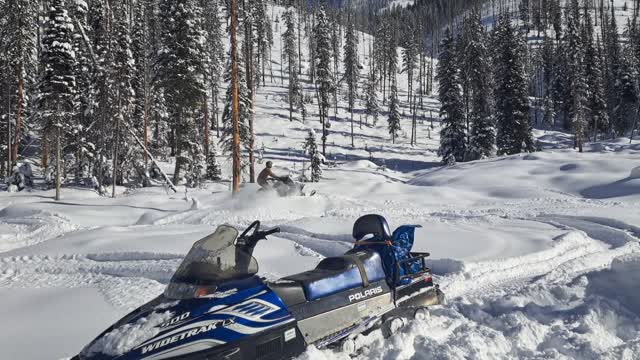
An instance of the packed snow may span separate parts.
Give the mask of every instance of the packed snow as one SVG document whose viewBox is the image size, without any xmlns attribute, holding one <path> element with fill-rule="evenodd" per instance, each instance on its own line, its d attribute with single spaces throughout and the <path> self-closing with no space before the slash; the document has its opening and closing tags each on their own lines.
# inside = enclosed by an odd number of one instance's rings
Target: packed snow
<svg viewBox="0 0 640 360">
<path fill-rule="evenodd" d="M 411 147 L 406 132 L 395 145 L 390 142 L 384 114 L 375 126 L 365 124 L 356 132 L 355 147 L 351 147 L 349 115 L 342 103 L 329 135 L 327 161 L 320 183 L 307 184 L 306 191 L 317 190 L 316 196 L 283 198 L 258 192 L 255 184 L 244 184 L 239 195 L 232 199 L 227 182 L 211 183 L 201 189 L 180 189 L 176 194 L 161 186 L 138 189 L 119 188 L 117 198 L 105 198 L 86 188 L 64 187 L 62 201 L 52 201 L 53 191 L 0 192 L 0 350 L 0 359 L 58 359 L 71 357 L 121 317 L 161 293 L 192 244 L 223 223 L 243 227 L 258 219 L 267 227 L 280 225 L 282 232 L 259 244 L 255 252 L 261 275 L 271 280 L 313 268 L 322 258 L 341 254 L 352 247 L 351 227 L 356 218 L 369 212 L 384 215 L 393 227 L 403 224 L 419 224 L 415 249 L 432 253 L 429 264 L 447 297 L 447 304 L 433 307 L 425 320 L 413 320 L 388 340 L 378 331 L 357 338 L 358 354 L 310 348 L 300 359 L 565 359 L 637 359 L 640 352 L 640 304 L 636 290 L 640 275 L 640 140 L 619 139 L 591 144 L 581 154 L 572 149 L 572 137 L 555 131 L 535 131 L 539 152 L 441 167 L 437 152 L 438 139 L 437 100 L 429 98 L 418 122 L 418 145 Z M 318 120 L 288 122 L 288 106 L 282 99 L 287 84 L 279 79 L 280 27 L 274 35 L 273 62 L 274 81 L 259 89 L 256 100 L 256 144 L 264 150 L 264 160 L 275 161 L 274 173 L 298 175 L 309 169 L 301 146 L 310 129 L 321 132 Z M 101 346 L 116 355 L 141 342 L 166 315 L 160 307 L 156 317 L 133 329 L 117 329 Z M 360 44 L 364 75 L 367 71 L 369 38 Z M 399 97 L 406 100 L 406 76 L 398 76 Z M 410 128 L 409 110 L 404 107 L 403 128 Z M 230 161 L 220 156 L 225 176 L 230 172 Z M 281 16 L 282 8 L 274 7 L 273 16 Z M 308 106 L 314 120 L 318 109 Z M 174 167 L 171 162 L 162 164 L 168 171 Z M 115 337 L 120 332 L 137 336 Z M 430 110 L 435 116 L 431 128 Z"/>
</svg>

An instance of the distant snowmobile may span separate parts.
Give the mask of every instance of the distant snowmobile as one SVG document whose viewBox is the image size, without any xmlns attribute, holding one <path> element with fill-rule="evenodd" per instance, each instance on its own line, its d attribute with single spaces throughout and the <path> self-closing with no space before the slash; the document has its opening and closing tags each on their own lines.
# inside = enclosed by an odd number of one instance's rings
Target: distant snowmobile
<svg viewBox="0 0 640 360">
<path fill-rule="evenodd" d="M 307 195 L 304 191 L 305 184 L 294 181 L 291 177 L 287 176 L 277 180 L 272 180 L 273 184 L 271 185 L 271 189 L 275 190 L 277 194 L 281 197 L 300 196 L 307 196 Z M 313 191 L 308 195 L 313 196 L 317 192 Z M 262 188 L 258 191 L 268 191 L 268 189 Z"/>
<path fill-rule="evenodd" d="M 321 348 L 338 345 L 345 349 L 354 349 L 354 336 L 380 326 L 392 329 L 399 318 L 408 314 L 419 318 L 424 316 L 427 306 L 441 303 L 443 296 L 425 264 L 426 253 L 411 253 L 415 226 L 402 226 L 392 233 L 385 219 L 378 215 L 367 215 L 357 220 L 353 229 L 356 247 L 342 256 L 325 258 L 312 270 L 271 282 L 257 276 L 258 265 L 252 254 L 257 243 L 272 234 L 279 232 L 278 228 L 261 232 L 259 221 L 254 222 L 241 234 L 232 226 L 222 225 L 212 234 L 196 242 L 174 275 L 164 293 L 126 316 L 104 332 L 71 360 L 194 359 L 221 359 L 228 360 L 261 359 L 275 360 L 292 358 L 302 353 L 309 344 Z"/>
</svg>

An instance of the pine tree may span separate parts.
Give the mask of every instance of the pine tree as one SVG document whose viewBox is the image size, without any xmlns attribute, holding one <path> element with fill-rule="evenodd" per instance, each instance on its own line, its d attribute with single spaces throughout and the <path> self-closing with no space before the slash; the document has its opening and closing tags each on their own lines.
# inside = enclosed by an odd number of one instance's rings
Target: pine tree
<svg viewBox="0 0 640 360">
<path fill-rule="evenodd" d="M 624 136 L 627 131 L 631 130 L 632 126 L 637 115 L 638 99 L 638 90 L 634 78 L 631 62 L 628 55 L 626 56 L 622 56 L 619 70 L 618 95 L 618 103 L 614 112 L 615 116 L 613 124 L 613 130 L 615 135 L 620 136 Z"/>
<path fill-rule="evenodd" d="M 148 128 L 149 124 L 148 119 L 147 102 L 149 82 L 148 75 L 150 70 L 150 66 L 147 51 L 149 46 L 146 10 L 143 2 L 139 1 L 134 8 L 131 41 L 131 56 L 134 62 L 131 77 L 131 85 L 133 93 L 131 116 L 131 124 L 137 135 L 143 140 L 145 147 L 148 147 Z M 146 160 L 146 153 L 144 157 Z"/>
<path fill-rule="evenodd" d="M 252 4 L 254 8 L 255 17 L 254 29 L 256 36 L 257 61 L 261 66 L 256 66 L 255 83 L 258 87 L 261 79 L 263 83 L 265 83 L 265 65 L 269 60 L 269 55 L 273 38 L 270 19 L 267 13 L 267 8 L 266 1 L 262 0 L 252 0 Z M 300 19 L 298 19 L 298 45 L 300 45 Z M 302 73 L 300 67 L 298 69 L 298 74 Z M 301 58 L 300 50 L 298 48 L 298 54 Z"/>
<path fill-rule="evenodd" d="M 131 50 L 131 40 L 127 18 L 128 6 L 119 2 L 112 10 L 114 14 L 114 45 L 111 49 L 113 56 L 113 62 L 110 69 L 110 78 L 116 93 L 116 118 L 121 117 L 124 123 L 120 125 L 117 121 L 112 128 L 116 131 L 112 149 L 117 152 L 114 162 L 117 176 L 116 182 L 121 184 L 133 174 L 145 174 L 144 167 L 141 163 L 142 159 L 142 151 L 133 140 L 127 128 L 135 129 L 139 138 L 142 137 L 142 118 L 132 118 L 132 112 L 135 93 L 132 84 L 132 80 L 135 73 L 135 64 Z"/>
<path fill-rule="evenodd" d="M 208 152 L 207 165 L 206 175 L 206 179 L 214 181 L 220 181 L 222 178 L 222 174 L 221 167 L 217 160 L 217 148 L 214 143 L 211 143 L 210 148 Z"/>
<path fill-rule="evenodd" d="M 555 67 L 558 65 L 554 62 L 555 56 L 555 50 L 552 38 L 546 35 L 543 42 L 542 55 L 543 89 L 544 93 L 543 105 L 544 107 L 544 117 L 543 122 L 547 128 L 552 128 L 555 124 L 555 119 L 556 115 L 555 111 L 556 107 L 554 92 L 554 87 L 556 83 L 555 74 L 556 76 Z"/>
<path fill-rule="evenodd" d="M 523 40 L 506 15 L 501 15 L 494 32 L 494 77 L 496 84 L 494 94 L 496 107 L 497 133 L 497 143 L 498 155 L 508 155 L 520 153 L 524 151 L 530 152 L 534 151 L 532 131 L 529 121 L 529 109 L 527 87 L 528 83 L 525 69 L 526 47 Z"/>
<path fill-rule="evenodd" d="M 35 82 L 32 75 L 36 73 L 37 67 L 35 58 L 38 5 L 35 0 L 10 0 L 1 9 L 6 19 L 6 24 L 0 31 L 0 36 L 4 37 L 3 41 L 5 44 L 1 50 L 5 53 L 7 64 L 8 77 L 7 78 L 13 105 L 10 112 L 7 116 L 12 119 L 13 124 L 11 133 L 12 137 L 11 144 L 11 159 L 13 164 L 17 161 L 19 145 L 28 128 L 25 124 L 29 109 L 29 99 L 35 91 Z"/>
<path fill-rule="evenodd" d="M 585 75 L 585 71 L 583 62 L 584 54 L 583 46 L 579 26 L 580 21 L 579 17 L 578 0 L 571 0 L 570 5 L 566 11 L 567 25 L 563 42 L 566 47 L 565 57 L 565 61 L 567 72 L 567 86 L 565 89 L 564 103 L 566 104 L 568 118 L 575 134 L 575 142 L 580 152 L 582 152 L 586 126 L 585 116 L 586 90 L 586 85 L 584 81 Z"/>
<path fill-rule="evenodd" d="M 315 51 L 315 56 L 314 60 L 315 64 L 316 82 L 318 89 L 321 122 L 323 131 L 322 138 L 322 153 L 326 157 L 327 126 L 329 119 L 329 114 L 331 95 L 335 92 L 334 77 L 331 68 L 331 60 L 332 56 L 331 51 L 332 47 L 331 36 L 331 26 L 323 8 L 318 11 L 316 18 L 316 26 L 314 29 Z"/>
<path fill-rule="evenodd" d="M 293 122 L 293 114 L 294 110 L 299 111 L 303 114 L 305 113 L 304 104 L 304 99 L 301 85 L 299 80 L 298 71 L 299 70 L 298 63 L 297 43 L 297 39 L 295 31 L 295 22 L 293 10 L 289 8 L 283 15 L 283 21 L 286 27 L 286 29 L 282 36 L 283 38 L 283 44 L 287 66 L 289 79 L 288 89 L 289 111 L 289 120 Z"/>
<path fill-rule="evenodd" d="M 440 141 L 439 154 L 442 158 L 444 162 L 449 164 L 463 161 L 467 146 L 466 141 L 464 113 L 463 108 L 463 104 L 460 91 L 461 91 L 460 77 L 457 67 L 455 45 L 454 40 L 449 29 L 447 29 L 444 34 L 444 38 L 440 46 L 441 51 L 439 57 L 437 76 L 439 83 L 439 98 L 441 103 L 440 114 L 442 126 L 440 133 Z"/>
<path fill-rule="evenodd" d="M 49 137 L 53 136 L 56 140 L 56 201 L 60 198 L 61 155 L 62 143 L 64 139 L 63 132 L 68 131 L 73 111 L 73 103 L 75 91 L 75 78 L 73 70 L 75 66 L 75 54 L 73 50 L 73 26 L 66 10 L 64 0 L 52 0 L 49 5 L 49 9 L 42 39 L 42 45 L 41 62 L 43 66 L 43 73 L 40 82 L 39 115 L 42 123 L 44 136 Z"/>
<path fill-rule="evenodd" d="M 553 128 L 553 127 L 556 114 L 555 113 L 555 107 L 553 101 L 551 97 L 547 95 L 547 96 L 544 97 L 543 102 L 543 108 L 544 112 L 543 117 L 543 123 L 546 129 Z"/>
<path fill-rule="evenodd" d="M 175 134 L 176 152 L 176 162 L 173 182 L 177 183 L 183 170 L 196 172 L 199 167 L 192 162 L 198 161 L 198 154 L 203 152 L 198 137 L 199 114 L 205 94 L 204 76 L 206 72 L 204 40 L 204 30 L 200 5 L 194 1 L 186 0 L 161 0 L 160 5 L 162 32 L 161 36 L 163 47 L 158 62 L 160 72 L 156 74 L 160 79 L 173 121 L 172 127 Z"/>
<path fill-rule="evenodd" d="M 314 182 L 319 182 L 322 174 L 322 170 L 321 168 L 322 160 L 320 152 L 316 152 L 312 158 L 311 161 L 311 181 Z"/>
<path fill-rule="evenodd" d="M 372 65 L 372 61 L 371 59 L 369 64 L 370 68 L 369 74 L 365 87 L 365 112 L 367 117 L 373 117 L 373 125 L 375 126 L 377 122 L 380 112 L 380 108 L 377 97 L 376 84 L 377 80 L 375 71 Z"/>
<path fill-rule="evenodd" d="M 408 88 L 407 97 L 409 104 L 411 104 L 411 100 L 413 96 L 413 80 L 415 69 L 416 71 L 418 56 L 417 41 L 414 37 L 413 31 L 408 31 L 404 37 L 402 53 L 402 61 L 403 61 L 401 73 L 407 73 L 407 83 Z M 409 26 L 412 29 L 416 26 L 413 24 Z"/>
<path fill-rule="evenodd" d="M 249 97 L 249 93 L 246 82 L 246 78 L 243 63 L 245 58 L 241 55 L 239 58 L 238 70 L 239 122 L 239 129 L 240 141 L 244 148 L 248 148 L 249 138 L 249 118 L 251 110 L 251 101 Z M 232 99 L 231 72 L 231 65 L 228 61 L 225 76 L 225 81 L 229 83 L 226 93 L 222 118 L 222 131 L 220 139 L 220 143 L 224 152 L 230 154 L 232 151 L 233 126 L 232 121 Z"/>
<path fill-rule="evenodd" d="M 395 80 L 392 80 L 389 97 L 389 109 L 388 126 L 389 134 L 391 135 L 392 141 L 395 144 L 396 139 L 401 128 L 400 120 L 399 105 L 399 101 L 397 93 L 397 88 Z"/>
<path fill-rule="evenodd" d="M 309 157 L 311 165 L 311 182 L 319 182 L 322 172 L 320 165 L 321 165 L 321 160 L 320 155 L 317 149 L 316 139 L 316 135 L 314 131 L 310 129 L 306 138 L 305 139 L 305 143 L 303 147 L 305 154 Z"/>
<path fill-rule="evenodd" d="M 93 79 L 92 75 L 95 71 L 89 50 L 82 33 L 87 27 L 87 16 L 89 10 L 85 1 L 73 1 L 70 5 L 75 22 L 73 39 L 73 43 L 76 60 L 74 72 L 76 80 L 76 93 L 74 99 L 74 109 L 76 109 L 74 116 L 72 135 L 70 140 L 75 151 L 76 159 L 75 175 L 76 181 L 80 181 L 82 177 L 90 177 L 88 171 L 83 174 L 82 168 L 86 166 L 87 170 L 90 168 L 91 160 L 95 158 L 95 144 L 89 140 L 89 128 L 93 120 L 93 110 L 94 100 L 92 96 L 92 83 Z"/>
<path fill-rule="evenodd" d="M 204 21 L 207 43 L 206 50 L 209 58 L 208 79 L 208 86 L 210 90 L 211 105 L 212 111 L 212 123 L 216 130 L 216 135 L 219 136 L 219 120 L 218 115 L 219 111 L 218 107 L 219 87 L 224 67 L 224 47 L 222 42 L 223 36 L 222 24 L 218 13 L 220 5 L 218 0 L 207 1 L 203 0 L 203 7 L 205 16 Z"/>
<path fill-rule="evenodd" d="M 479 12 L 474 12 L 468 21 L 466 32 L 467 45 L 464 52 L 466 59 L 465 63 L 468 67 L 470 93 L 471 97 L 471 112 L 469 116 L 471 125 L 466 160 L 475 160 L 492 156 L 495 151 L 495 125 L 491 110 L 490 102 L 491 90 L 490 67 L 487 49 L 484 40 L 486 36 L 481 21 Z"/>
<path fill-rule="evenodd" d="M 360 75 L 360 65 L 358 57 L 358 37 L 355 29 L 355 25 L 350 19 L 347 26 L 346 37 L 344 47 L 344 57 L 343 62 L 344 70 L 344 74 L 343 78 L 347 86 L 347 92 L 348 108 L 351 115 L 351 137 L 352 147 L 355 146 L 354 141 L 354 121 L 353 117 L 355 101 L 358 96 L 358 83 Z"/>
<path fill-rule="evenodd" d="M 593 34 L 593 25 L 591 20 L 591 16 L 585 9 L 585 23 L 583 27 L 583 40 L 585 48 L 584 58 L 585 70 L 585 78 L 587 90 L 587 96 L 586 107 L 588 126 L 592 133 L 593 137 L 593 141 L 596 141 L 598 132 L 606 131 L 609 121 L 606 109 L 606 103 L 603 82 L 604 81 L 602 72 L 603 62 L 600 49 L 600 42 L 594 43 Z"/>
<path fill-rule="evenodd" d="M 615 9 L 613 7 L 610 20 L 607 13 L 605 12 L 604 30 L 605 38 L 604 38 L 606 66 L 605 76 L 605 87 L 607 110 L 612 132 L 613 134 L 615 126 L 620 123 L 620 107 L 620 98 L 622 91 L 622 70 L 623 64 L 622 55 L 615 13 Z"/>
</svg>

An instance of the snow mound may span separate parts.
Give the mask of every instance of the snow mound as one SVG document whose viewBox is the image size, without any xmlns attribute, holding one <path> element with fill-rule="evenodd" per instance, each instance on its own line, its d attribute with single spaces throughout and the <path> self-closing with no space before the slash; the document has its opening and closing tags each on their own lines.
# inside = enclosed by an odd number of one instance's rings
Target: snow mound
<svg viewBox="0 0 640 360">
<path fill-rule="evenodd" d="M 359 161 L 354 161 L 348 162 L 342 166 L 344 167 L 342 168 L 355 169 L 377 169 L 379 166 L 372 162 L 368 160 L 357 160 Z"/>
<path fill-rule="evenodd" d="M 627 310 L 635 314 L 640 317 L 640 297 L 638 297 L 637 288 L 640 283 L 640 254 L 632 253 L 614 259 L 610 269 L 595 273 L 590 275 L 590 285 L 588 289 L 590 293 L 613 299 Z"/>
<path fill-rule="evenodd" d="M 86 351 L 91 354 L 98 353 L 113 356 L 119 356 L 129 351 L 136 346 L 158 334 L 161 330 L 156 327 L 172 318 L 173 313 L 168 311 L 164 312 L 153 312 L 148 317 L 144 317 L 132 324 L 125 324 L 109 332 L 102 337 Z"/>
</svg>

